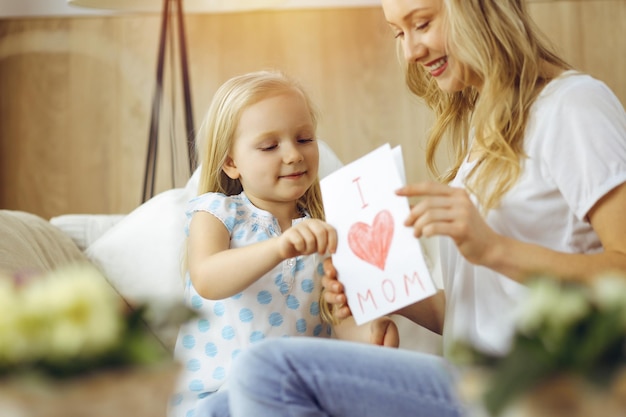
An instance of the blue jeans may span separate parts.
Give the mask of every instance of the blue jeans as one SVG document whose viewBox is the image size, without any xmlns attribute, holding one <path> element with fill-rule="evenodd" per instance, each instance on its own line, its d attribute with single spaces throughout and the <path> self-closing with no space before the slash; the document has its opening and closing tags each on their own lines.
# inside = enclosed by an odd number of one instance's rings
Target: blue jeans
<svg viewBox="0 0 626 417">
<path fill-rule="evenodd" d="M 458 417 L 463 415 L 463 409 L 455 395 L 453 374 L 445 361 L 439 357 L 406 350 L 386 348 L 371 345 L 324 339 L 296 337 L 268 339 L 243 352 L 234 363 L 228 390 L 231 417 L 325 417 L 330 416 L 353 417 Z"/>
</svg>

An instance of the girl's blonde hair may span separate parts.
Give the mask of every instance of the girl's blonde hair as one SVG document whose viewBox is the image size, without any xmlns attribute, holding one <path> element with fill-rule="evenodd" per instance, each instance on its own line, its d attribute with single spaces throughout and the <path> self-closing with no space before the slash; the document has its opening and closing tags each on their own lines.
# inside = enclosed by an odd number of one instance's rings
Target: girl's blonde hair
<svg viewBox="0 0 626 417">
<path fill-rule="evenodd" d="M 225 82 L 216 92 L 196 138 L 197 153 L 202 165 L 198 193 L 219 192 L 228 195 L 236 195 L 243 191 L 241 183 L 238 179 L 232 179 L 226 175 L 222 168 L 232 147 L 236 130 L 242 113 L 245 108 L 267 98 L 289 92 L 296 92 L 303 97 L 309 110 L 314 130 L 317 126 L 317 111 L 311 99 L 299 82 L 280 71 L 258 71 L 234 77 Z M 299 208 L 309 213 L 312 218 L 324 219 L 324 213 L 319 178 L 314 183 L 297 202 Z M 325 321 L 331 323 L 337 322 L 333 316 L 329 305 L 324 299 L 322 290 L 320 294 L 320 317 Z"/>
<path fill-rule="evenodd" d="M 245 108 L 267 98 L 288 92 L 295 92 L 303 97 L 307 105 L 315 130 L 317 123 L 317 112 L 309 96 L 299 82 L 280 71 L 257 71 L 234 77 L 225 82 L 216 92 L 201 126 L 196 139 L 197 153 L 200 157 L 202 167 L 199 183 L 198 193 L 219 192 L 228 195 L 236 195 L 243 191 L 239 180 L 228 177 L 222 169 L 228 155 L 232 147 L 236 130 L 242 113 Z M 324 219 L 324 215 L 320 187 L 318 178 L 314 183 L 297 202 L 298 206 L 309 213 L 314 218 Z"/>
<path fill-rule="evenodd" d="M 442 182 L 450 182 L 455 176 L 469 150 L 471 144 L 480 156 L 466 183 L 469 190 L 477 196 L 484 212 L 498 206 L 504 194 L 509 191 L 519 178 L 524 157 L 523 140 L 530 109 L 541 90 L 551 80 L 546 71 L 546 64 L 569 70 L 570 65 L 556 55 L 552 46 L 535 25 L 526 9 L 526 0 L 442 0 L 446 20 L 447 52 L 464 65 L 464 79 L 477 78 L 482 85 L 480 95 L 475 87 L 467 87 L 460 92 L 448 93 L 439 89 L 434 78 L 418 63 L 408 63 L 405 68 L 406 82 L 411 92 L 424 99 L 427 105 L 435 112 L 437 119 L 429 135 L 426 152 L 428 167 Z M 436 152 L 445 139 L 452 143 L 453 162 L 450 170 L 440 173 L 435 162 Z"/>
</svg>

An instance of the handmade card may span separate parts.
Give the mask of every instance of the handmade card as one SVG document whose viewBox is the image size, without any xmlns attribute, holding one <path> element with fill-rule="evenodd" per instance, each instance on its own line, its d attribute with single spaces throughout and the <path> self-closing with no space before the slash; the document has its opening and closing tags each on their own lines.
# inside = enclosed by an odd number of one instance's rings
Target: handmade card
<svg viewBox="0 0 626 417">
<path fill-rule="evenodd" d="M 407 198 L 396 195 L 394 191 L 404 184 L 404 169 L 400 147 L 392 149 L 387 144 L 330 174 L 321 181 L 321 187 L 327 222 L 336 228 L 338 235 L 337 251 L 332 258 L 340 280 L 344 285 L 348 303 L 357 324 L 362 324 L 435 294 L 436 290 L 425 261 L 419 241 L 413 235 L 413 230 L 402 224 L 409 214 L 409 204 Z"/>
</svg>

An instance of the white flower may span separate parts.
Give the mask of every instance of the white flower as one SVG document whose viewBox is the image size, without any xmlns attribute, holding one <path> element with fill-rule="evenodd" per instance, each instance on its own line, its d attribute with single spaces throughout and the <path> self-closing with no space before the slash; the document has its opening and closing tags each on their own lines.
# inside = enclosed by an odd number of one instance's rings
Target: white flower
<svg viewBox="0 0 626 417">
<path fill-rule="evenodd" d="M 530 284 L 526 299 L 519 306 L 517 310 L 517 324 L 519 329 L 524 333 L 531 333 L 537 331 L 550 315 L 551 311 L 554 307 L 554 301 L 559 295 L 560 290 L 557 284 L 551 280 L 547 280 L 541 279 Z"/>
<path fill-rule="evenodd" d="M 30 335 L 45 349 L 46 355 L 53 358 L 68 358 L 82 356 L 90 356 L 107 350 L 119 340 L 123 326 L 118 299 L 110 286 L 102 275 L 94 267 L 82 265 L 73 265 L 53 271 L 29 285 L 23 294 L 24 311 L 33 322 L 46 326 L 35 331 Z M 45 352 L 39 352 L 42 356 Z"/>
<path fill-rule="evenodd" d="M 52 362 L 59 361 L 66 361 L 82 357 L 91 357 L 106 351 L 119 342 L 125 325 L 118 297 L 106 280 L 96 268 L 90 265 L 78 264 L 60 268 L 45 275 L 36 277 L 20 285 L 15 285 L 12 279 L 0 279 L 0 366 L 34 363 L 43 360 Z"/>
<path fill-rule="evenodd" d="M 17 325 L 19 314 L 19 303 L 17 297 L 17 293 L 12 282 L 12 278 L 7 276 L 0 276 L 0 364 L 20 360 L 22 351 L 18 343 L 18 338 Z"/>
<path fill-rule="evenodd" d="M 543 339 L 548 345 L 554 345 L 559 343 L 563 335 L 574 325 L 584 318 L 590 312 L 590 306 L 584 292 L 570 288 L 566 290 L 559 281 L 550 279 L 540 279 L 529 284 L 529 292 L 527 298 L 518 311 L 518 329 L 523 333 L 529 335 L 536 335 Z"/>
<path fill-rule="evenodd" d="M 592 281 L 591 288 L 593 300 L 597 303 L 598 308 L 605 311 L 614 310 L 620 312 L 623 319 L 622 322 L 626 329 L 626 275 L 615 272 L 613 273 L 607 273 L 597 277 L 596 279 Z"/>
</svg>

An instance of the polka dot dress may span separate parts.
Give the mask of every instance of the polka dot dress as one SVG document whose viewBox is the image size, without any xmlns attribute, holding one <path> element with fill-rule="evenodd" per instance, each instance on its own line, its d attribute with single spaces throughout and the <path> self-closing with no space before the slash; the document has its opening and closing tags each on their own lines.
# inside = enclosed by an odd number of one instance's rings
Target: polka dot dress
<svg viewBox="0 0 626 417">
<path fill-rule="evenodd" d="M 319 314 L 319 302 L 321 263 L 317 254 L 287 259 L 242 292 L 226 299 L 218 300 L 207 300 L 198 295 L 187 274 L 184 293 L 186 303 L 199 314 L 196 318 L 181 326 L 175 349 L 175 357 L 183 366 L 176 390 L 170 402 L 169 417 L 193 417 L 196 402 L 222 387 L 226 382 L 231 365 L 241 351 L 252 344 L 270 337 L 301 336 L 330 337 L 330 327 L 322 323 Z M 246 246 L 280 234 L 280 229 L 276 219 L 268 212 L 259 209 L 252 205 L 244 193 L 234 196 L 227 196 L 217 193 L 207 193 L 192 200 L 189 205 L 187 228 L 193 212 L 204 211 L 213 214 L 224 223 L 231 235 L 231 248 Z M 233 265 L 232 273 L 236 274 L 237 266 Z M 295 219 L 294 224 L 303 220 Z"/>
</svg>

